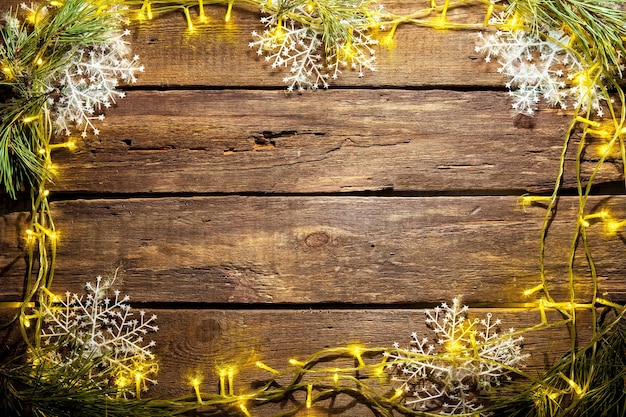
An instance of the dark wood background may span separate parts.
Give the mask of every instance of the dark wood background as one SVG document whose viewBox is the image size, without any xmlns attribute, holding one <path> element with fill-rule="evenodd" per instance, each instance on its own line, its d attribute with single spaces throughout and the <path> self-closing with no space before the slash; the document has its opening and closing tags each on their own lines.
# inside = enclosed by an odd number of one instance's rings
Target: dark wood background
<svg viewBox="0 0 626 417">
<path fill-rule="evenodd" d="M 238 365 L 238 390 L 265 374 L 252 365 L 257 359 L 282 370 L 290 357 L 303 358 L 321 348 L 356 342 L 370 347 L 408 344 L 412 331 L 428 335 L 422 311 L 459 296 L 479 314 L 490 310 L 509 327 L 521 328 L 538 324 L 540 316 L 521 292 L 539 282 L 539 233 L 546 209 L 535 205 L 524 210 L 517 205 L 519 195 L 552 191 L 569 114 L 544 108 L 534 117 L 513 116 L 501 76 L 474 51 L 477 31 L 441 31 L 404 25 L 397 30 L 397 49 L 379 49 L 377 71 L 362 78 L 348 71 L 327 90 L 287 94 L 280 75 L 247 46 L 253 30 L 262 30 L 257 10 L 237 9 L 230 24 L 223 23 L 225 6 L 206 7 L 210 22 L 188 34 L 182 12 L 132 25 L 132 48 L 147 68 L 115 108 L 107 112 L 99 136 L 82 141 L 79 151 L 54 153 L 60 174 L 51 189 L 52 211 L 61 237 L 53 290 L 80 291 L 86 281 L 124 267 L 122 291 L 132 297 L 131 303 L 158 314 L 157 352 L 160 362 L 159 385 L 150 390 L 155 396 L 191 393 L 187 378 L 199 371 L 205 376 L 205 391 L 216 390 L 216 366 Z M 0 199 L 0 302 L 20 299 L 25 268 L 21 240 L 28 221 L 28 202 Z M 549 234 L 546 267 L 554 295 L 565 296 L 567 253 L 571 243 L 577 198 L 563 196 Z M 605 237 L 593 226 L 589 231 L 603 294 L 617 301 L 626 301 L 622 236 Z M 532 355 L 527 368 L 536 374 L 568 347 L 567 328 L 527 334 L 525 348 Z M 604 165 L 591 206 L 609 206 L 617 216 L 626 217 L 621 189 L 621 161 Z M 567 159 L 564 186 L 566 196 L 575 186 L 573 151 Z M 387 0 L 385 7 L 402 13 L 423 6 L 411 1 Z M 482 21 L 480 5 L 453 13 L 451 18 Z M 582 266 L 579 287 L 582 301 L 591 292 Z M 345 415 L 362 415 L 360 411 L 347 411 Z M 588 173 L 593 159 L 583 165 Z"/>
</svg>

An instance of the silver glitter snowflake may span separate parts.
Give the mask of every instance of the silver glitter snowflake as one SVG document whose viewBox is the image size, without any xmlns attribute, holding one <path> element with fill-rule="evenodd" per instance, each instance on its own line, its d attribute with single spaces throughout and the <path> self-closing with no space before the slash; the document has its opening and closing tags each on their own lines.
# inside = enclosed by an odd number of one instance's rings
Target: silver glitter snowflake
<svg viewBox="0 0 626 417">
<path fill-rule="evenodd" d="M 510 329 L 508 334 L 500 335 L 497 330 L 501 322 L 488 313 L 484 319 L 469 319 L 467 313 L 468 307 L 462 305 L 459 299 L 454 299 L 451 306 L 445 303 L 431 311 L 426 311 L 426 323 L 434 333 L 434 341 L 418 336 L 416 332 L 411 335 L 410 347 L 404 349 L 396 342 L 393 350 L 385 353 L 389 365 L 387 369 L 392 375 L 393 380 L 398 381 L 406 396 L 405 403 L 417 410 L 433 412 L 442 415 L 471 414 L 484 416 L 488 415 L 480 401 L 480 394 L 510 379 L 510 370 L 520 368 L 523 361 L 528 355 L 522 354 L 520 344 L 524 338 L 514 335 L 514 330 Z"/>
</svg>

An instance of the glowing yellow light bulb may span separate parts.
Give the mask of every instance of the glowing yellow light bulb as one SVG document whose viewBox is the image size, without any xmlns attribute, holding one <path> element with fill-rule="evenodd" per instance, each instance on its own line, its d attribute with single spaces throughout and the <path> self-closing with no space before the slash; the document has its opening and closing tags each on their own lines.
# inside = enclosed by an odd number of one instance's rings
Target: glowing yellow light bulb
<svg viewBox="0 0 626 417">
<path fill-rule="evenodd" d="M 601 157 L 605 157 L 609 155 L 610 154 L 613 147 L 613 143 L 611 142 L 598 146 L 598 153 Z"/>
<path fill-rule="evenodd" d="M 27 124 L 33 122 L 33 121 L 38 119 L 40 117 L 36 116 L 27 116 L 22 119 L 22 122 Z"/>
<path fill-rule="evenodd" d="M 228 373 L 228 381 L 229 391 L 229 395 L 232 396 L 234 395 L 234 370 L 231 368 L 229 368 Z"/>
<path fill-rule="evenodd" d="M 619 221 L 610 219 L 604 222 L 604 229 L 606 234 L 611 235 L 615 235 L 622 227 L 626 225 L 626 220 L 622 221 Z"/>
<path fill-rule="evenodd" d="M 315 8 L 315 3 L 313 1 L 309 1 L 307 4 L 306 9 L 308 13 L 312 13 Z"/>
<path fill-rule="evenodd" d="M 393 396 L 389 398 L 389 401 L 394 401 L 397 399 L 402 397 L 404 393 L 404 390 L 401 388 L 397 388 L 399 389 L 396 389 Z"/>
<path fill-rule="evenodd" d="M 23 322 L 23 324 L 25 328 L 29 328 L 31 325 L 31 323 L 29 319 L 27 318 L 25 318 Z"/>
<path fill-rule="evenodd" d="M 265 370 L 272 373 L 277 374 L 280 372 L 268 366 L 263 363 L 263 362 L 258 361 L 254 364 L 259 368 Z"/>
<path fill-rule="evenodd" d="M 303 366 L 305 365 L 304 362 L 299 361 L 296 359 L 289 359 L 289 364 L 293 366 Z"/>
<path fill-rule="evenodd" d="M 139 399 L 140 399 L 141 389 L 141 382 L 143 378 L 143 377 L 141 373 L 137 371 L 136 373 L 135 371 L 135 390 L 136 398 Z"/>
<path fill-rule="evenodd" d="M 37 67 L 38 66 L 41 66 L 43 64 L 43 60 L 42 58 L 38 58 L 36 62 Z"/>
<path fill-rule="evenodd" d="M 203 0 L 198 0 L 199 18 L 200 22 L 205 23 L 207 20 L 204 9 Z"/>
<path fill-rule="evenodd" d="M 349 346 L 352 355 L 357 359 L 359 366 L 360 367 L 364 367 L 366 366 L 362 358 L 361 353 L 362 349 L 360 346 L 356 345 L 354 346 Z"/>
<path fill-rule="evenodd" d="M 576 116 L 576 120 L 579 122 L 584 123 L 596 128 L 601 126 L 601 123 L 597 121 L 593 121 L 588 119 L 581 116 Z"/>
<path fill-rule="evenodd" d="M 227 11 L 225 17 L 225 22 L 229 22 L 230 21 L 233 4 L 233 0 L 231 0 L 228 2 Z"/>
<path fill-rule="evenodd" d="M 184 7 L 183 9 L 187 22 L 188 26 L 188 30 L 191 32 L 193 32 L 194 28 L 192 20 L 190 15 L 189 10 L 187 7 Z"/>
<path fill-rule="evenodd" d="M 201 395 L 199 388 L 202 381 L 202 378 L 201 378 L 197 376 L 191 379 L 191 385 L 193 386 L 195 394 L 196 394 L 198 404 L 202 404 L 203 403 Z"/>
<path fill-rule="evenodd" d="M 220 395 L 225 397 L 226 393 L 226 377 L 227 373 L 226 370 L 220 370 L 219 377 L 220 382 L 219 385 Z"/>
<path fill-rule="evenodd" d="M 241 403 L 239 406 L 239 407 L 242 412 L 247 417 L 252 417 L 250 413 L 245 405 L 246 404 Z"/>
<path fill-rule="evenodd" d="M 338 387 L 339 377 L 339 375 L 336 371 L 333 375 L 333 382 L 335 387 Z"/>
<path fill-rule="evenodd" d="M 524 296 L 529 296 L 539 291 L 543 290 L 543 284 L 539 284 L 534 287 L 526 290 L 523 293 Z"/>
<path fill-rule="evenodd" d="M 450 340 L 452 341 L 446 343 L 446 349 L 448 352 L 455 353 L 460 351 L 464 349 L 464 347 L 462 343 L 457 339 L 458 340 Z"/>
<path fill-rule="evenodd" d="M 515 31 L 523 29 L 523 20 L 521 16 L 516 12 L 509 18 L 508 18 L 506 22 L 502 25 L 502 29 L 509 31 Z"/>
</svg>

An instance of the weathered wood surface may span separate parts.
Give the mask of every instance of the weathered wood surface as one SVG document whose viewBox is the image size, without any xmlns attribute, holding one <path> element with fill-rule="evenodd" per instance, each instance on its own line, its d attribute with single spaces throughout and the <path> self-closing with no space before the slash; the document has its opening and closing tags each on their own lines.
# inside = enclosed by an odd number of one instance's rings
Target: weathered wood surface
<svg viewBox="0 0 626 417">
<path fill-rule="evenodd" d="M 227 197 L 203 197 L 65 201 L 54 203 L 52 209 L 61 238 L 58 255 L 55 289 L 63 293 L 67 285 L 75 291 L 96 275 L 109 272 L 119 263 L 127 270 L 124 289 L 139 302 L 237 303 L 280 303 L 433 304 L 452 295 L 463 295 L 468 302 L 493 304 L 526 302 L 521 292 L 538 284 L 539 233 L 545 212 L 543 208 L 516 209 L 516 197 L 422 197 L 418 198 L 326 197 Z M 548 276 L 554 283 L 554 295 L 566 295 L 566 261 L 578 204 L 576 198 L 563 198 L 559 206 L 559 214 L 550 227 L 546 265 Z M 603 237 L 601 224 L 594 224 L 588 231 L 603 290 L 616 300 L 625 300 L 623 280 L 626 249 L 619 236 Z M 24 213 L 16 213 L 7 217 L 0 227 L 0 264 L 4 271 L 2 286 L 3 298 L 16 299 L 25 263 L 19 259 Z M 624 197 L 592 200 L 590 207 L 610 209 L 616 218 L 625 218 Z M 581 277 L 579 289 L 582 300 L 590 295 L 590 284 Z"/>
<path fill-rule="evenodd" d="M 192 192 L 219 193 L 329 193 L 363 191 L 435 192 L 458 193 L 521 193 L 552 190 L 557 175 L 564 131 L 570 118 L 556 111 L 541 111 L 533 118 L 511 116 L 506 93 L 481 92 L 386 90 L 332 90 L 300 95 L 286 95 L 282 92 L 250 90 L 221 90 L 217 91 L 133 91 L 112 110 L 101 125 L 102 134 L 81 144 L 81 153 L 60 152 L 54 156 L 61 172 L 52 189 L 56 191 L 101 193 Z M 597 183 L 620 180 L 622 166 L 606 163 L 597 179 Z M 576 150 L 574 143 L 567 161 L 564 187 L 575 187 L 573 158 Z M 585 164 L 585 172 L 590 173 L 595 161 Z"/>
<path fill-rule="evenodd" d="M 53 291 L 81 291 L 84 283 L 121 265 L 126 270 L 121 290 L 132 297 L 131 301 L 158 313 L 161 331 L 155 335 L 161 370 L 154 396 L 192 393 L 186 379 L 197 370 L 205 374 L 204 391 L 216 392 L 216 367 L 235 364 L 242 368 L 237 380 L 244 390 L 263 373 L 252 366 L 256 359 L 282 370 L 291 356 L 300 358 L 325 347 L 358 342 L 368 346 L 390 346 L 395 341 L 408 343 L 411 331 L 426 332 L 421 307 L 432 307 L 455 296 L 502 317 L 504 325 L 522 328 L 539 323 L 539 312 L 520 307 L 530 301 L 520 293 L 538 283 L 539 232 L 546 210 L 541 207 L 519 208 L 516 197 L 525 192 L 548 192 L 553 186 L 568 116 L 557 110 L 542 110 L 534 118 L 512 117 L 497 64 L 488 64 L 474 51 L 476 31 L 444 31 L 406 26 L 398 27 L 396 50 L 379 49 L 377 71 L 360 78 L 348 71 L 334 83 L 337 89 L 286 95 L 280 72 L 272 73 L 267 63 L 248 47 L 252 31 L 263 29 L 255 10 L 238 10 L 229 26 L 223 23 L 224 6 L 206 7 L 209 23 L 188 34 L 182 12 L 132 25 L 132 48 L 147 69 L 102 123 L 100 136 L 85 140 L 76 154 L 60 151 L 53 155 L 60 175 L 51 187 L 52 211 L 61 237 Z M 0 301 L 16 301 L 20 297 L 25 266 L 22 237 L 28 221 L 28 201 L 11 202 L 0 200 Z M 624 235 L 603 236 L 598 222 L 588 230 L 603 296 L 625 302 Z M 565 295 L 567 251 L 570 247 L 578 202 L 574 197 L 562 197 L 549 234 L 546 266 L 553 297 Z M 526 335 L 530 372 L 536 372 L 569 347 L 564 327 Z M 608 207 L 617 219 L 626 218 L 625 196 L 599 195 L 589 205 L 595 209 Z M 603 167 L 596 181 L 607 184 L 623 180 L 621 162 L 612 161 Z M 471 22 L 482 22 L 482 6 L 454 11 L 449 17 Z M 582 300 L 588 301 L 591 289 L 586 268 L 580 266 L 576 285 Z M 405 13 L 425 6 L 409 0 L 385 1 L 388 10 Z M 566 160 L 565 188 L 575 187 L 572 152 Z M 595 159 L 592 144 L 583 170 L 587 176 Z M 7 0 L 1 7 L 17 4 L 22 0 Z M 362 410 L 343 414 L 363 417 Z"/>
</svg>

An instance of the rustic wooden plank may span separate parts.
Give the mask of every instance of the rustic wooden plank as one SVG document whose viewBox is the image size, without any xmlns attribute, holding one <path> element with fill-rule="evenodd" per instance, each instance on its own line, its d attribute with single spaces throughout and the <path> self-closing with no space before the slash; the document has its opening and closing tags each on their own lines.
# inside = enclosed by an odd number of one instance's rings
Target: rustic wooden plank
<svg viewBox="0 0 626 417">
<path fill-rule="evenodd" d="M 288 358 L 302 360 L 321 349 L 354 345 L 372 348 L 391 348 L 394 342 L 408 347 L 411 331 L 433 340 L 434 333 L 424 325 L 424 310 L 257 310 L 235 311 L 213 310 L 150 310 L 158 315 L 159 332 L 152 337 L 157 343 L 155 351 L 160 361 L 159 384 L 151 389 L 150 396 L 192 394 L 189 378 L 199 374 L 203 377 L 202 392 L 217 393 L 219 370 L 230 367 L 235 369 L 235 394 L 252 390 L 254 381 L 264 380 L 270 375 L 254 365 L 258 360 L 277 370 L 289 369 Z M 525 371 L 534 376 L 552 364 L 568 348 L 570 343 L 567 328 L 561 326 L 546 330 L 529 332 L 524 335 L 524 352 L 532 355 L 527 359 Z M 502 320 L 502 330 L 507 331 L 511 326 L 517 330 L 540 324 L 539 311 L 531 309 L 480 309 L 470 308 L 471 317 L 484 318 L 487 312 Z M 581 344 L 588 336 L 588 331 L 581 329 Z M 547 313 L 551 320 L 559 320 L 558 314 Z M 379 357 L 368 360 L 368 364 L 380 361 Z M 584 322 L 587 313 L 578 315 Z M 261 409 L 253 415 L 265 415 Z M 344 415 L 359 415 L 352 412 Z"/>
<path fill-rule="evenodd" d="M 146 335 L 146 341 L 156 340 L 155 354 L 159 363 L 158 385 L 153 385 L 145 396 L 150 397 L 170 398 L 193 394 L 189 379 L 198 376 L 202 378 L 201 392 L 213 394 L 219 392 L 219 370 L 231 368 L 234 372 L 234 395 L 251 392 L 271 375 L 258 367 L 254 363 L 261 361 L 268 366 L 281 371 L 290 370 L 289 359 L 303 360 L 322 349 L 355 346 L 366 348 L 393 348 L 393 343 L 398 342 L 401 347 L 408 347 L 412 332 L 434 341 L 434 333 L 424 323 L 424 309 L 321 310 L 317 309 L 287 310 L 268 309 L 264 310 L 162 309 L 148 308 L 147 314 L 157 314 L 158 332 Z M 534 377 L 554 363 L 570 346 L 568 329 L 563 325 L 552 328 L 524 333 L 523 353 L 531 355 L 525 360 L 524 371 Z M 534 309 L 496 309 L 470 308 L 470 318 L 484 318 L 489 313 L 502 321 L 500 332 L 512 327 L 519 331 L 541 323 L 540 313 Z M 589 337 L 588 312 L 579 312 L 577 319 L 580 325 L 579 340 L 583 344 Z M 19 341 L 14 332 L 3 331 L 1 337 L 4 344 L 9 338 L 13 351 L 0 350 L 2 354 L 13 354 L 20 349 L 14 344 Z M 289 403 L 284 403 L 254 409 L 254 416 L 271 415 Z M 395 387 L 393 382 L 378 377 L 371 383 L 384 393 Z M 342 415 L 347 417 L 372 415 L 361 406 L 347 408 Z M 355 366 L 350 359 L 322 363 L 322 367 Z M 547 311 L 547 317 L 552 324 L 562 319 L 555 311 Z M 381 356 L 363 357 L 367 364 L 375 364 L 383 360 Z M 2 310 L 1 318 L 9 317 L 12 311 Z M 280 383 L 286 383 L 289 378 L 281 378 Z M 341 396 L 336 405 L 343 403 Z"/>
<path fill-rule="evenodd" d="M 258 86 L 283 88 L 283 73 L 274 70 L 247 45 L 253 40 L 252 31 L 262 32 L 264 27 L 259 20 L 261 16 L 258 10 L 241 3 L 237 4 L 229 24 L 224 23 L 225 5 L 205 6 L 208 22 L 201 25 L 197 18 L 197 7 L 191 9 L 191 15 L 195 22 L 195 29 L 191 34 L 187 29 L 186 21 L 182 11 L 159 16 L 150 21 L 139 21 L 132 13 L 132 51 L 140 56 L 146 70 L 137 81 L 140 86 Z M 477 31 L 445 31 L 403 25 L 396 32 L 396 48 L 390 51 L 382 47 L 378 47 L 376 72 L 367 72 L 364 78 L 359 78 L 355 72 L 346 71 L 333 85 L 338 86 L 369 87 L 374 86 L 416 86 L 441 85 L 501 86 L 504 82 L 495 65 L 488 65 L 474 50 L 477 40 Z M 480 2 L 448 12 L 451 21 L 474 23 L 482 22 L 485 8 Z M 406 14 L 424 9 L 430 3 L 425 1 L 391 0 L 383 2 L 389 12 Z M 0 10 L 21 4 L 21 0 L 4 0 Z"/>
<path fill-rule="evenodd" d="M 134 52 L 140 56 L 147 69 L 138 81 L 138 85 L 155 86 L 203 85 L 208 86 L 246 86 L 283 87 L 284 72 L 273 70 L 263 57 L 257 56 L 256 51 L 247 45 L 253 40 L 252 31 L 262 32 L 264 28 L 259 19 L 261 15 L 254 9 L 238 10 L 230 24 L 223 23 L 224 7 L 208 7 L 209 24 L 197 26 L 197 30 L 192 33 L 188 33 L 183 13 L 176 13 L 134 26 L 132 43 Z M 443 31 L 406 25 L 400 27 L 396 32 L 394 49 L 377 48 L 376 72 L 366 72 L 364 78 L 359 78 L 356 72 L 347 71 L 331 84 L 335 86 L 369 87 L 374 86 L 455 86 L 461 84 L 475 86 L 502 86 L 504 82 L 495 65 L 486 64 L 479 53 L 474 50 L 478 39 L 476 31 Z M 390 1 L 385 3 L 389 10 L 407 13 L 425 8 L 425 2 L 411 4 L 405 1 Z M 467 14 L 471 17 L 457 16 L 460 21 L 483 21 L 482 6 L 476 6 L 477 10 L 461 10 L 460 15 Z"/>
<path fill-rule="evenodd" d="M 80 144 L 81 153 L 59 152 L 53 156 L 61 171 L 52 189 L 67 192 L 126 193 L 167 192 L 240 192 L 307 193 L 364 191 L 488 192 L 521 194 L 525 191 L 546 191 L 552 189 L 558 170 L 563 136 L 569 117 L 557 111 L 543 110 L 533 118 L 511 117 L 507 94 L 496 92 L 415 91 L 397 90 L 336 90 L 299 95 L 287 95 L 274 91 L 229 90 L 225 91 L 133 91 L 110 112 L 101 126 L 101 135 Z M 606 163 L 596 179 L 597 183 L 621 180 L 621 164 Z M 575 187 L 573 155 L 568 155 L 564 187 Z M 594 162 L 590 162 L 583 167 L 588 174 Z M 586 154 L 593 158 L 593 150 Z"/>
<path fill-rule="evenodd" d="M 545 211 L 542 207 L 516 209 L 516 197 L 461 197 L 395 198 L 373 197 L 211 197 L 65 201 L 53 203 L 52 210 L 60 236 L 54 290 L 69 286 L 77 290 L 96 275 L 109 273 L 120 262 L 126 270 L 124 288 L 139 301 L 152 302 L 235 303 L 338 303 L 377 304 L 438 302 L 452 295 L 463 295 L 468 302 L 493 304 L 526 302 L 522 292 L 538 283 L 539 232 Z M 577 199 L 563 197 L 549 234 L 546 268 L 555 296 L 565 297 L 567 277 L 566 260 L 578 208 Z M 617 301 L 626 299 L 623 282 L 625 248 L 620 235 L 603 237 L 601 224 L 594 224 L 587 231 L 598 270 L 601 291 Z M 25 267 L 20 251 L 26 216 L 20 212 L 4 215 L 0 227 L 0 267 L 3 271 L 1 294 L 4 299 L 16 300 Z M 626 218 L 623 196 L 594 198 L 589 204 L 590 209 L 609 208 L 616 218 Z M 585 267 L 579 266 L 577 288 L 582 299 L 589 298 L 591 288 Z M 579 264 L 583 264 L 583 254 L 579 253 Z"/>
</svg>

